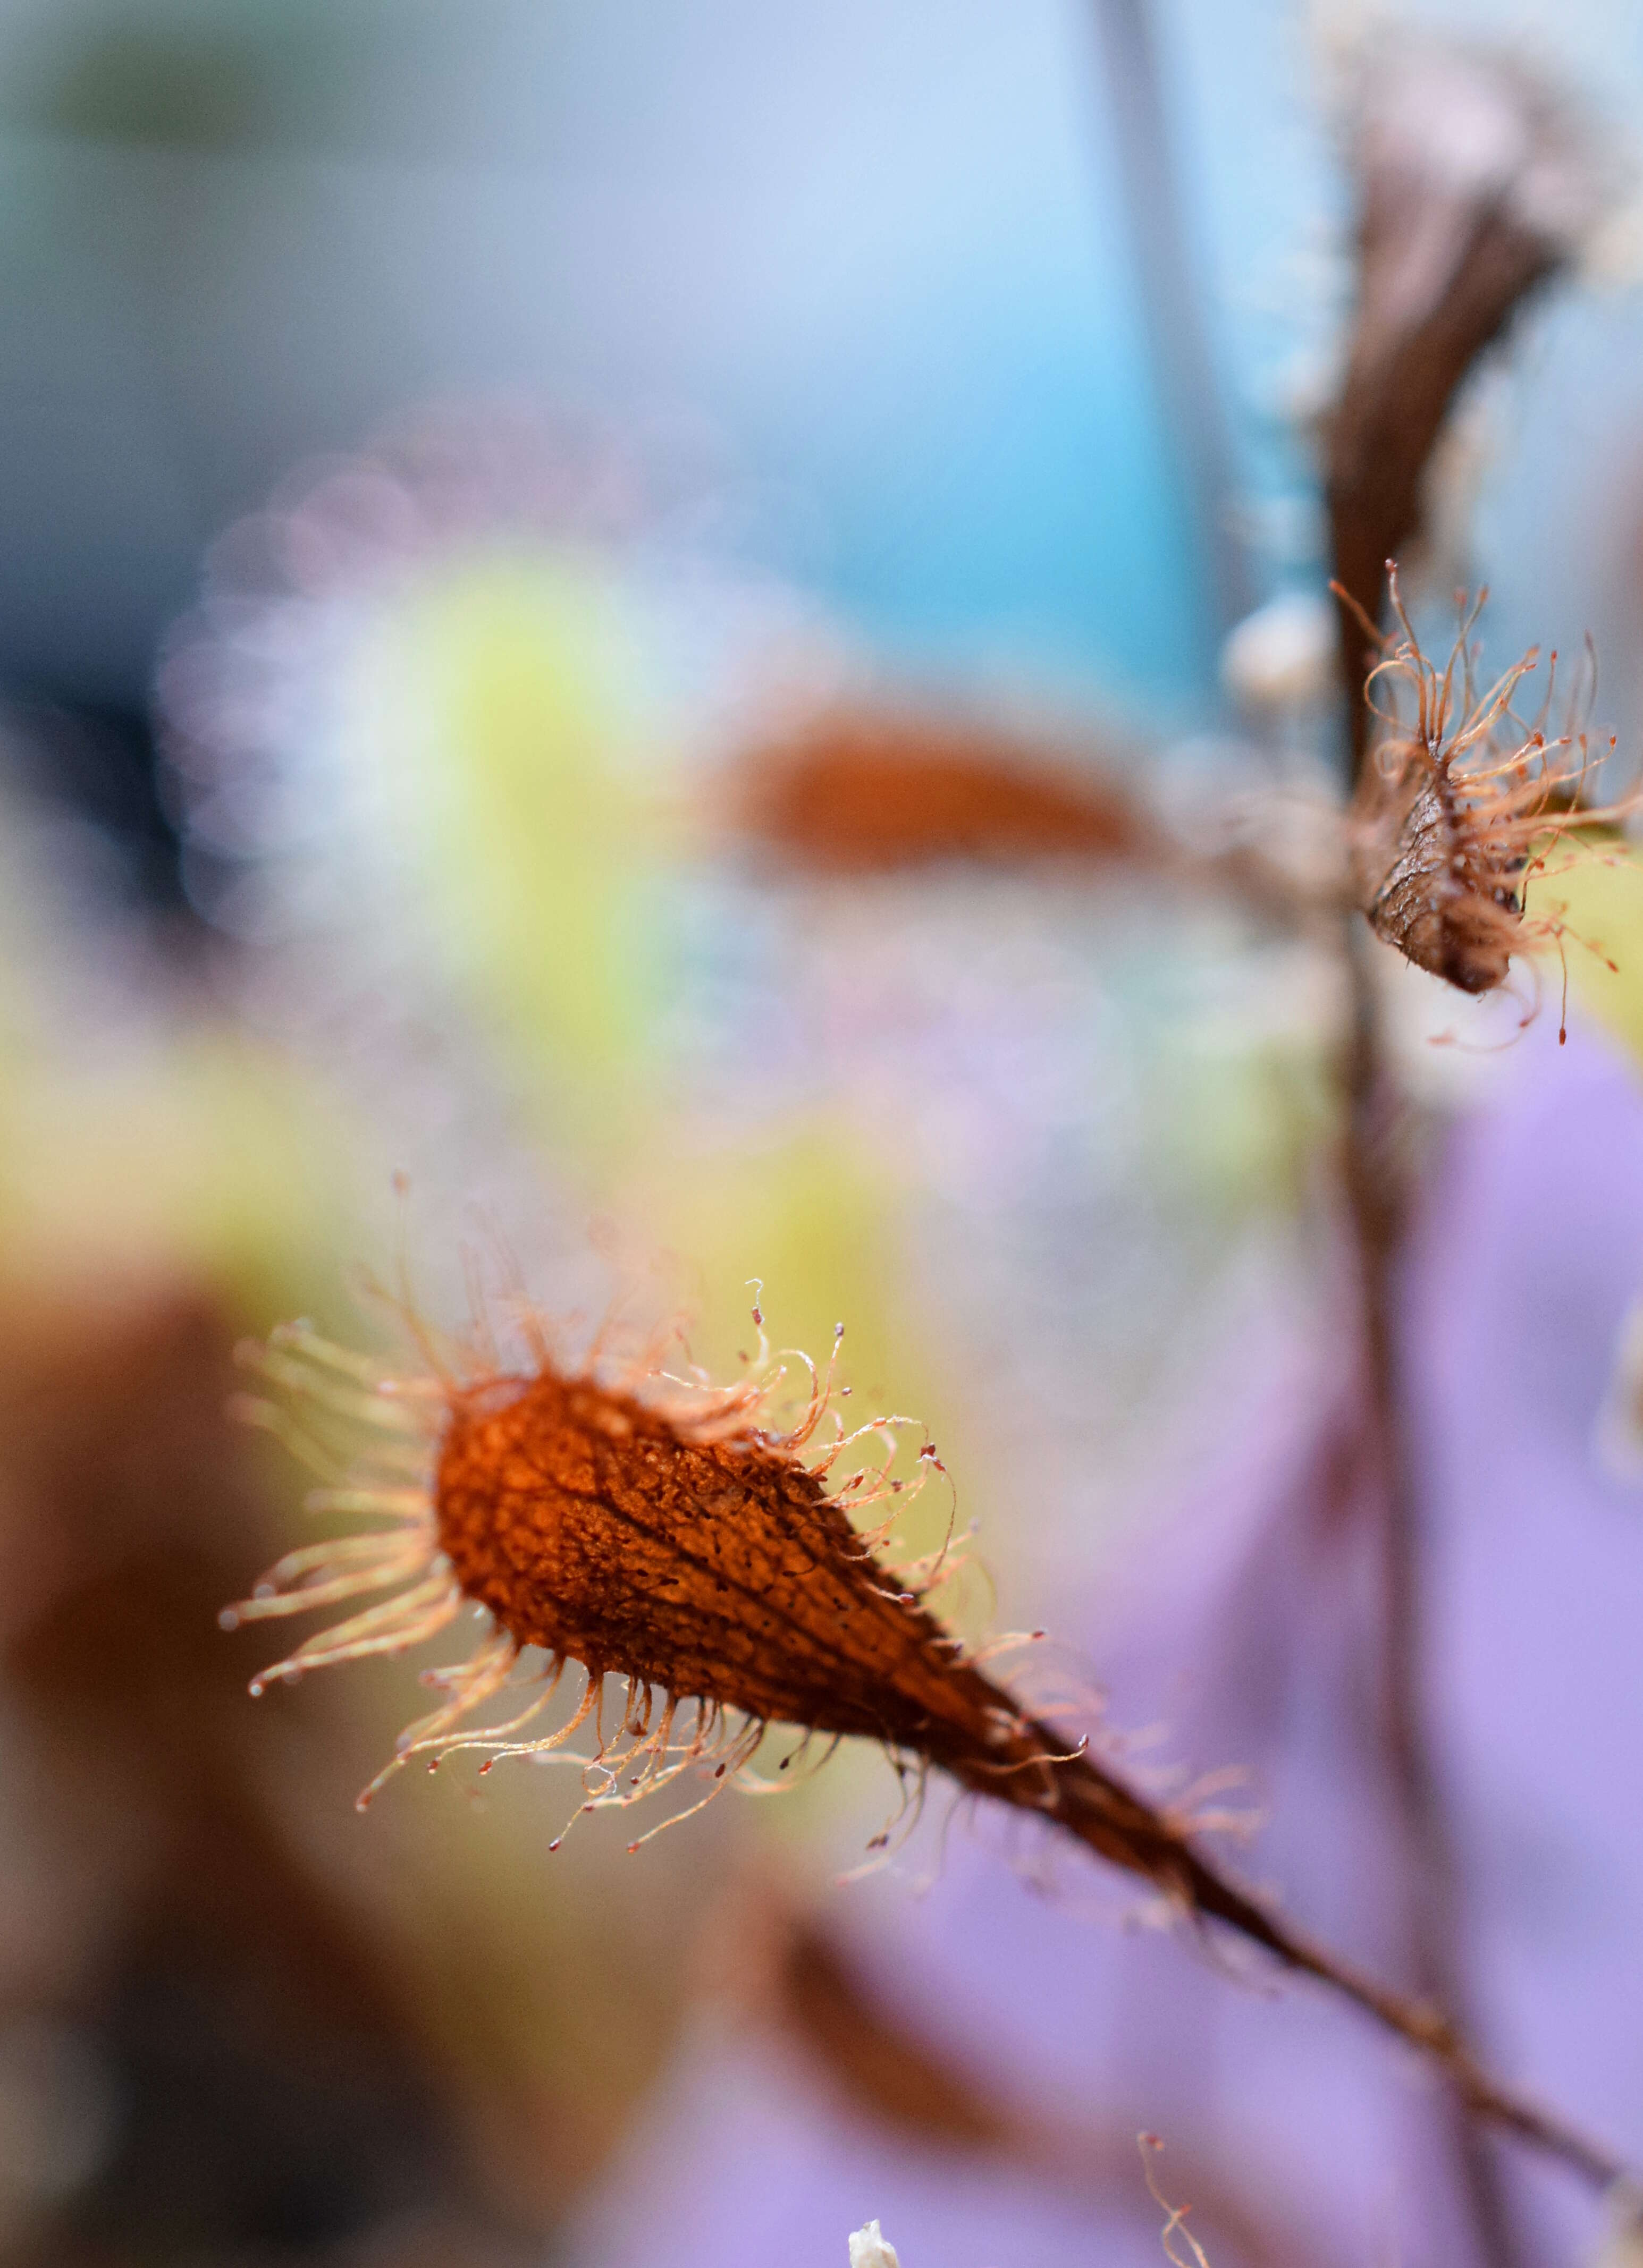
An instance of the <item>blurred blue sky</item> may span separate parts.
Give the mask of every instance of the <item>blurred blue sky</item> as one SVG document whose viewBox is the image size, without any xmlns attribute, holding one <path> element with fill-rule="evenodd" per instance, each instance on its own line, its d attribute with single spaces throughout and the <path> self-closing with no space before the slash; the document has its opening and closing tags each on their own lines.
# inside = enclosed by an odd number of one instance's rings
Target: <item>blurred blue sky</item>
<svg viewBox="0 0 1643 2268">
<path fill-rule="evenodd" d="M 312 453 L 357 447 L 387 416 L 431 396 L 512 387 L 639 423 L 704 431 L 754 511 L 750 549 L 807 582 L 885 651 L 932 667 L 1039 672 L 1190 718 L 1212 687 L 1215 633 L 1199 538 L 1155 400 L 1089 0 L 4 0 L 0 17 L 0 676 L 85 698 L 140 699 L 158 632 L 193 593 L 203 545 Z M 1289 0 L 1174 0 L 1158 11 L 1167 92 L 1241 476 L 1271 501 L 1296 485 L 1270 414 L 1278 371 L 1326 338 L 1333 303 L 1325 250 L 1344 209 L 1298 10 Z M 1257 588 L 1308 560 L 1305 509 L 1257 560 Z"/>
<path fill-rule="evenodd" d="M 512 386 L 640 420 L 702 423 L 758 500 L 764 544 L 882 644 L 932 660 L 1027 664 L 1160 690 L 1205 682 L 1212 655 L 1193 531 L 1155 411 L 1090 17 L 1078 0 L 832 0 L 825 10 L 749 0 L 552 5 L 551 0 L 215 0 L 214 5 L 14 0 L 0 14 L 0 662 L 9 674 L 119 698 L 142 687 L 158 628 L 189 596 L 203 542 L 310 452 L 356 446 L 384 416 L 425 395 Z M 1291 225 L 1293 157 L 1271 121 L 1293 85 L 1269 0 L 1164 26 L 1189 162 L 1205 164 L 1204 103 L 1234 106 L 1264 151 L 1205 239 L 1215 254 Z"/>
</svg>

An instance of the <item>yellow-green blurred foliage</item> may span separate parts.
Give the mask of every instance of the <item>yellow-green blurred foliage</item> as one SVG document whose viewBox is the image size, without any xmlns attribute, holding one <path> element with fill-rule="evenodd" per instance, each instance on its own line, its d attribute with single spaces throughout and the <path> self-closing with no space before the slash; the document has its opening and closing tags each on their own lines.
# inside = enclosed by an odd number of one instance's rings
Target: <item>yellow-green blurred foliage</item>
<svg viewBox="0 0 1643 2268">
<path fill-rule="evenodd" d="M 642 711 L 643 658 L 621 610 L 591 564 L 542 556 L 477 561 L 425 586 L 362 657 L 347 731 L 360 762 L 372 755 L 389 774 L 380 808 L 402 826 L 423 917 L 467 1010 L 490 1035 L 549 1133 L 620 1148 L 643 1107 L 641 1062 L 659 992 L 658 946 L 651 918 L 652 858 L 647 803 L 632 773 Z"/>
<path fill-rule="evenodd" d="M 1545 911 L 1566 907 L 1566 920 L 1573 936 L 1566 946 L 1571 989 L 1575 999 L 1643 1064 L 1643 864 L 1632 849 L 1607 849 L 1578 854 L 1571 869 L 1540 888 L 1539 903 Z M 1549 985 L 1560 980 L 1554 963 L 1544 976 Z"/>
<path fill-rule="evenodd" d="M 174 1035 L 135 1059 L 99 1068 L 92 1047 L 84 1065 L 10 1079 L 0 1111 L 0 1226 L 14 1266 L 31 1252 L 42 1268 L 104 1270 L 162 1260 L 168 1270 L 209 1284 L 230 1313 L 255 1326 L 294 1307 L 335 1314 L 343 1304 L 337 1255 L 345 1255 L 358 1194 L 345 1126 L 295 1065 L 229 1030 L 203 1026 Z"/>
</svg>

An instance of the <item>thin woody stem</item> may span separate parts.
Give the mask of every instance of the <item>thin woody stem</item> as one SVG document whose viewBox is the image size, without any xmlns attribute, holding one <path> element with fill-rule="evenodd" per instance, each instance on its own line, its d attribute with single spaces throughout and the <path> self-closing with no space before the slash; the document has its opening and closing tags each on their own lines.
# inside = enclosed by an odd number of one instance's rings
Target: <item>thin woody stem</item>
<svg viewBox="0 0 1643 2268">
<path fill-rule="evenodd" d="M 1457 1864 L 1435 1773 L 1422 1701 L 1425 1632 L 1418 1492 L 1404 1421 L 1393 1277 L 1405 1211 L 1404 1189 L 1388 1146 L 1396 1113 L 1385 1075 L 1367 930 L 1352 923 L 1347 940 L 1352 989 L 1352 1022 L 1343 1079 L 1346 1109 L 1344 1180 L 1357 1249 L 1366 1401 L 1365 1417 L 1380 1556 L 1380 1725 L 1390 1797 L 1402 1845 L 1410 1958 L 1418 1986 L 1451 2012 L 1462 2051 L 1472 2028 L 1466 2013 Z M 1458 2086 L 1450 2095 L 1448 2141 L 1457 2179 L 1487 2268 L 1514 2268 L 1521 2253 L 1500 2168 L 1477 2125 L 1465 2090 Z"/>
<path fill-rule="evenodd" d="M 1434 2005 L 1391 1990 L 1328 1948 L 1258 1908 L 1253 1908 L 1256 1926 L 1229 1911 L 1218 1915 L 1275 1953 L 1286 1965 L 1313 1977 L 1345 1995 L 1441 2070 L 1470 2110 L 1515 2139 L 1561 2161 L 1596 2186 L 1606 2188 L 1626 2175 L 1626 2166 L 1617 2154 L 1547 2109 L 1496 2079 L 1463 2043 L 1452 2021 Z"/>
<path fill-rule="evenodd" d="M 1355 699 L 1373 658 L 1374 631 L 1360 618 L 1380 615 L 1384 560 L 1402 550 L 1421 526 L 1421 482 L 1450 404 L 1477 357 L 1509 324 L 1517 308 L 1570 260 L 1604 195 L 1591 136 L 1531 77 L 1499 54 L 1411 41 L 1384 53 L 1361 91 L 1355 151 L 1359 193 L 1358 294 L 1343 384 L 1330 424 L 1325 480 L 1335 573 L 1349 595 L 1340 612 L 1340 669 L 1350 695 L 1354 780 L 1367 752 L 1367 718 Z"/>
<path fill-rule="evenodd" d="M 1059 1754 L 1050 1728 L 1028 1721 L 1020 1728 L 1037 1749 L 1035 1764 L 1020 1757 L 1014 1767 L 954 1748 L 933 1758 L 973 1791 L 1022 1806 L 1050 1818 L 1104 1859 L 1146 1875 L 1201 1917 L 1222 1923 L 1298 1973 L 1310 1976 L 1357 2005 L 1442 2073 L 1469 2111 L 1518 2140 L 1558 2160 L 1602 2189 L 1629 2176 L 1624 2160 L 1555 2114 L 1499 2080 L 1477 2060 L 1450 2017 L 1433 2002 L 1396 1992 L 1267 1908 L 1227 1877 L 1174 1823 L 1088 1756 Z"/>
</svg>

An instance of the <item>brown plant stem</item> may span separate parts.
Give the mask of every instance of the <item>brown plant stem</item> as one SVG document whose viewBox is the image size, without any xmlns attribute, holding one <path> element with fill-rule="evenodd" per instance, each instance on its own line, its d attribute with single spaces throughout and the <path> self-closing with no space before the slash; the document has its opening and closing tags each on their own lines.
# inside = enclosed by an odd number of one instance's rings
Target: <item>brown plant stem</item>
<svg viewBox="0 0 1643 2268">
<path fill-rule="evenodd" d="M 1328 431 L 1326 483 L 1340 626 L 1339 665 L 1351 720 L 1351 784 L 1359 784 L 1370 743 L 1364 683 L 1375 656 L 1386 563 L 1419 533 L 1433 446 L 1462 383 L 1523 301 L 1568 261 L 1602 203 L 1602 173 L 1571 114 L 1509 60 L 1489 51 L 1411 40 L 1381 48 L 1360 87 L 1353 153 L 1359 185 L 1358 296 L 1344 380 Z M 1342 1070 L 1345 1188 L 1357 1250 L 1366 1397 L 1365 1444 L 1374 1483 L 1381 1574 L 1379 1684 L 1381 1749 L 1404 1858 L 1410 1958 L 1417 1988 L 1460 2017 L 1464 2007 L 1456 1871 L 1420 1702 L 1424 1637 L 1419 1558 L 1419 1501 L 1402 1417 L 1392 1279 L 1401 1233 L 1404 1194 L 1389 1142 L 1396 1111 L 1381 1059 L 1367 930 L 1349 919 L 1346 951 L 1352 986 L 1352 1024 Z M 1520 2255 L 1499 2169 L 1470 2113 L 1485 2108 L 1459 2079 L 1448 2095 L 1448 2139 L 1458 2185 L 1487 2268 L 1514 2268 Z"/>
<path fill-rule="evenodd" d="M 1371 637 L 1352 600 L 1373 621 L 1381 608 L 1384 563 L 1419 533 L 1427 465 L 1452 401 L 1480 355 L 1506 329 L 1519 305 L 1568 261 L 1600 210 L 1604 188 L 1590 134 L 1510 59 L 1487 51 L 1406 39 L 1383 48 L 1360 93 L 1354 151 L 1359 186 L 1358 298 L 1344 383 L 1328 430 L 1326 483 L 1335 574 L 1349 597 L 1340 612 L 1341 672 L 1350 696 L 1354 780 L 1365 755 L 1367 715 L 1357 697 L 1373 656 Z"/>
<path fill-rule="evenodd" d="M 1423 1703 L 1426 1637 L 1419 1493 L 1407 1436 L 1398 1355 L 1394 1277 L 1407 1205 L 1396 1151 L 1399 1109 L 1384 1067 L 1369 933 L 1354 922 L 1345 940 L 1352 974 L 1352 1022 L 1345 1064 L 1345 1185 L 1355 1240 L 1360 1306 L 1367 1462 L 1374 1480 L 1379 1565 L 1377 1696 L 1381 1743 L 1403 1859 L 1409 1959 L 1418 1990 L 1450 2012 L 1462 2049 L 1472 2034 L 1465 1982 L 1457 1863 L 1437 1779 Z M 1470 2113 L 1480 2107 L 1458 2085 L 1447 2092 L 1448 2142 L 1457 2182 L 1489 2268 L 1514 2268 L 1521 2254 L 1499 2166 Z"/>
</svg>

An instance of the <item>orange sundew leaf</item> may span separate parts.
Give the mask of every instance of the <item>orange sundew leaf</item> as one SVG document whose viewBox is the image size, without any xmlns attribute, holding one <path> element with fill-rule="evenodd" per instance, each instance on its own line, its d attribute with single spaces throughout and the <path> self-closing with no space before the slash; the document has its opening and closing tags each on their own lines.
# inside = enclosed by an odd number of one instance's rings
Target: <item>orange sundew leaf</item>
<svg viewBox="0 0 1643 2268">
<path fill-rule="evenodd" d="M 838 873 L 879 872 L 959 859 L 1003 865 L 1048 859 L 1156 864 L 1165 856 L 1165 841 L 1139 803 L 1111 771 L 1054 763 L 984 726 L 888 710 L 843 706 L 823 711 L 743 757 L 737 796 L 742 828 L 794 868 Z"/>
<path fill-rule="evenodd" d="M 588 1808 L 623 1808 L 696 1771 L 726 1785 L 744 1774 L 767 1725 L 878 1741 L 899 1764 L 915 1810 L 925 1773 L 936 1767 L 971 1792 L 1050 1816 L 1101 1857 L 1160 1888 L 1180 1907 L 1215 1914 L 1277 1950 L 1271 1922 L 1196 1852 L 1190 1825 L 1131 1789 L 984 1671 L 930 1610 L 928 1593 L 890 1571 L 851 1515 L 883 1491 L 832 1478 L 847 1437 L 817 1440 L 835 1395 L 835 1368 L 771 1357 L 761 1320 L 748 1375 L 725 1388 L 674 1374 L 653 1340 L 624 1355 L 608 1328 L 581 1369 L 551 1354 L 552 1331 L 531 1330 L 532 1366 L 498 1371 L 482 1336 L 424 1395 L 384 1366 L 379 1379 L 300 1325 L 279 1334 L 278 1359 L 261 1366 L 331 1429 L 342 1417 L 357 1422 L 362 1448 L 346 1494 L 367 1513 L 393 1505 L 402 1515 L 392 1528 L 289 1554 L 229 1620 L 280 1616 L 398 1581 L 407 1587 L 312 1638 L 258 1677 L 254 1690 L 345 1660 L 405 1651 L 477 1605 L 487 1625 L 469 1661 L 431 1675 L 441 1705 L 405 1734 L 384 1779 L 407 1760 L 475 1749 L 490 1756 L 564 1755 L 570 1733 L 593 1719 L 597 1753 L 581 1759 Z M 404 1439 L 372 1424 L 377 1399 L 421 1432 L 425 1482 L 420 1520 L 405 1521 Z M 572 1725 L 541 1734 L 533 1724 L 571 1661 L 587 1679 Z M 926 1441 L 903 1501 L 943 1467 Z M 607 1679 L 627 1685 L 615 1730 L 602 1724 Z M 500 1699 L 513 1711 L 501 1724 L 476 1722 L 476 1712 Z M 531 1674 L 519 1657 L 539 1648 L 547 1667 Z M 799 1375 L 802 1406 L 783 1423 Z"/>
</svg>

